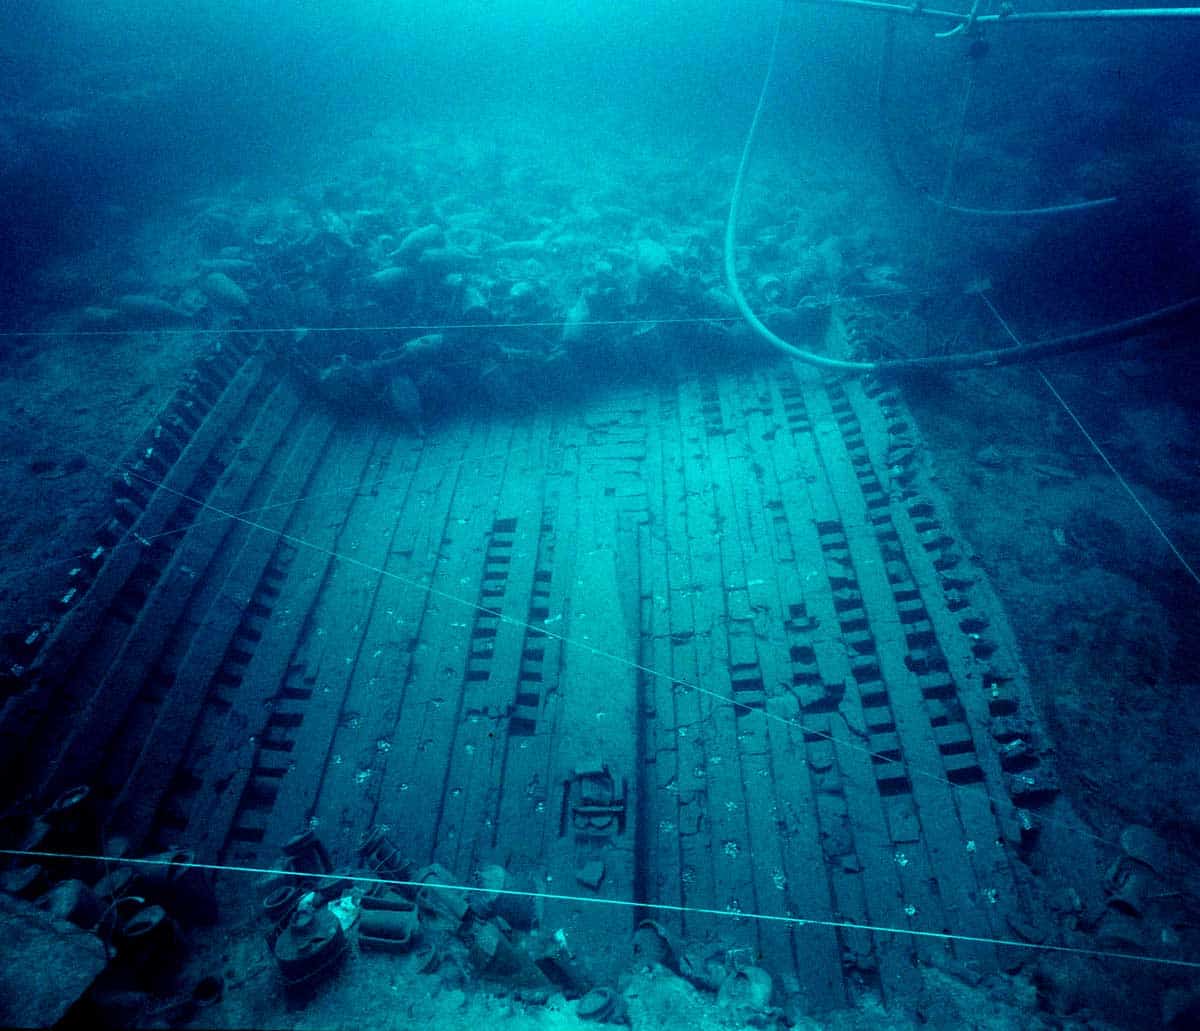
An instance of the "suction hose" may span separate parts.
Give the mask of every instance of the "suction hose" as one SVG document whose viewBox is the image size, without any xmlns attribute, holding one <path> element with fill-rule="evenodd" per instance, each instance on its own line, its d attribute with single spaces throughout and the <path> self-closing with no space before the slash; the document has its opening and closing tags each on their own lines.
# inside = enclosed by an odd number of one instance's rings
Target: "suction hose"
<svg viewBox="0 0 1200 1031">
<path fill-rule="evenodd" d="M 736 270 L 736 244 L 737 224 L 746 172 L 774 68 L 784 11 L 781 3 L 764 80 L 743 148 L 732 191 L 724 241 L 724 272 L 729 291 L 743 319 L 760 338 L 792 358 L 820 368 L 857 373 L 932 370 L 961 370 L 1023 363 L 1103 345 L 1177 321 L 1200 310 L 1200 295 L 1134 318 L 1083 332 L 1016 347 L 915 358 L 868 361 L 844 360 L 806 350 L 789 343 L 770 330 L 756 315 L 741 289 Z"/>
</svg>

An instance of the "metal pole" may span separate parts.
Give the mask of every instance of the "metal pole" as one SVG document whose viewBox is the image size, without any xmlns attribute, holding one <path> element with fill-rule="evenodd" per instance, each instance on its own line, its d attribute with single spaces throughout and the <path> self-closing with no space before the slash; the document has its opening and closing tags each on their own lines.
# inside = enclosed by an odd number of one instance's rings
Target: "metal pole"
<svg viewBox="0 0 1200 1031">
<path fill-rule="evenodd" d="M 1017 12 L 978 16 L 973 20 L 976 25 L 1004 23 L 1118 20 L 1148 19 L 1152 20 L 1200 18 L 1200 8 L 1193 7 L 1137 9 L 1107 9 L 1018 13 Z M 927 18 L 959 24 L 968 20 L 969 12 L 956 12 L 926 7 L 920 4 L 903 4 L 887 2 L 883 0 L 797 0 L 797 3 L 855 8 Z"/>
</svg>

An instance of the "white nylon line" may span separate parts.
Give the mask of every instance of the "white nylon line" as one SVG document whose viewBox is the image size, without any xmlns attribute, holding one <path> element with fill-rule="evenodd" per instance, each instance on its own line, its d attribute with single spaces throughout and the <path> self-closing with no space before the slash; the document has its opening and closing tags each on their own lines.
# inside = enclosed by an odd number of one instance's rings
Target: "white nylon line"
<svg viewBox="0 0 1200 1031">
<path fill-rule="evenodd" d="M 245 327 L 205 328 L 157 328 L 102 330 L 76 330 L 8 331 L 0 332 L 0 338 L 34 338 L 105 337 L 146 335 L 179 336 L 271 335 L 304 333 L 315 334 L 336 334 L 370 332 L 425 332 L 455 330 L 493 331 L 522 328 L 562 328 L 569 326 L 605 327 L 685 324 L 735 323 L 741 321 L 741 316 L 714 316 L 710 317 L 592 320 L 573 322 L 558 320 L 493 323 L 421 323 L 315 327 L 298 325 L 255 328 Z"/>
<path fill-rule="evenodd" d="M 305 333 L 318 334 L 336 334 L 366 332 L 423 332 L 457 330 L 489 331 L 522 328 L 563 328 L 567 326 L 607 327 L 661 325 L 695 325 L 741 322 L 741 315 L 666 318 L 650 317 L 641 319 L 586 320 L 579 322 L 556 320 L 491 323 L 421 323 L 317 327 L 297 325 L 292 326 L 205 328 L 174 327 L 106 330 L 0 330 L 0 338 L 40 338 L 103 337 L 153 335 L 172 336 L 269 335 Z M 830 295 L 825 303 L 905 296 L 923 296 L 934 291 L 889 290 L 865 295 Z"/>
<path fill-rule="evenodd" d="M 500 889 L 425 881 L 414 881 L 335 872 L 319 875 L 287 869 L 196 862 L 176 863 L 160 858 L 137 858 L 24 850 L 0 849 L 0 854 L 22 858 L 63 859 L 111 864 L 187 867 L 215 872 L 288 877 L 304 880 L 343 880 L 359 884 L 381 885 L 416 889 L 431 888 L 468 894 L 491 894 L 590 905 L 599 905 L 671 913 L 713 916 L 729 919 L 781 923 L 797 927 L 812 926 L 908 936 L 950 942 L 958 941 L 1043 952 L 1063 953 L 1108 960 L 1122 960 L 1146 964 L 1200 970 L 1200 961 L 1173 959 L 1119 951 L 1029 942 L 1012 939 L 964 935 L 891 926 L 682 905 L 513 889 Z"/>
<path fill-rule="evenodd" d="M 1200 576 L 1115 466 L 1066 401 L 1041 369 L 1036 370 L 1043 383 L 1074 423 L 1080 432 L 1136 506 L 1191 578 L 1200 586 Z M 1024 346 L 985 292 L 979 292 L 981 297 L 1006 333 L 1018 347 Z"/>
</svg>

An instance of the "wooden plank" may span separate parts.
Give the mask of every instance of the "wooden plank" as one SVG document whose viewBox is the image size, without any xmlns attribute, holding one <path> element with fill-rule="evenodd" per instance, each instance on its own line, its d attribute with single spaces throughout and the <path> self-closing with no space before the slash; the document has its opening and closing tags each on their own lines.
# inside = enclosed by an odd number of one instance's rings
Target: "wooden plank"
<svg viewBox="0 0 1200 1031">
<path fill-rule="evenodd" d="M 681 872 L 683 868 L 678 824 L 680 775 L 676 733 L 668 550 L 670 546 L 667 514 L 678 489 L 676 449 L 672 447 L 677 408 L 676 399 L 663 391 L 656 399 L 648 424 L 647 455 L 643 471 L 647 486 L 648 520 L 639 527 L 639 553 L 640 663 L 650 671 L 639 673 L 642 740 L 639 782 L 640 883 L 642 899 L 671 906 L 681 906 L 684 900 Z M 646 914 L 678 935 L 683 927 L 680 915 L 654 910 Z"/>
<path fill-rule="evenodd" d="M 970 838 L 958 821 L 951 786 L 940 778 L 945 772 L 923 708 L 923 699 L 915 677 L 905 664 L 906 646 L 904 629 L 888 585 L 886 568 L 868 521 L 867 508 L 826 394 L 809 389 L 805 396 L 816 427 L 815 437 L 837 506 L 851 559 L 860 587 L 863 607 L 876 640 L 879 669 L 887 688 L 902 753 L 911 771 L 909 781 L 922 838 L 903 853 L 908 863 L 920 864 L 937 883 L 940 912 L 931 898 L 922 902 L 908 894 L 916 927 L 983 937 L 993 934 L 987 913 L 981 904 L 967 845 Z M 976 960 L 990 968 L 996 964 L 995 948 L 977 943 L 956 943 L 956 951 L 965 961 Z"/>
<path fill-rule="evenodd" d="M 925 526 L 931 518 L 940 524 L 947 518 L 945 501 L 929 495 L 929 484 L 923 484 L 924 495 L 916 496 L 892 476 L 905 472 L 905 465 L 889 466 L 887 458 L 895 424 L 907 440 L 912 430 L 904 424 L 905 415 L 888 420 L 879 402 L 867 397 L 860 384 L 847 384 L 846 393 L 863 423 L 871 429 L 866 435 L 873 465 L 893 500 L 889 510 L 899 546 L 921 597 L 921 609 L 928 617 L 949 668 L 947 675 L 953 687 L 953 699 L 967 716 L 977 761 L 985 776 L 981 785 L 961 785 L 957 792 L 962 820 L 973 841 L 972 861 L 980 887 L 993 889 L 991 896 L 1028 906 L 1020 893 L 1021 879 L 1013 874 L 1013 853 L 1002 844 L 1019 840 L 1012 803 L 1008 800 L 999 759 L 988 732 L 994 705 L 998 712 L 1022 711 L 1027 717 L 1033 712 L 1027 701 L 1027 678 L 1016 652 L 1011 630 L 1000 605 L 983 578 L 968 587 L 948 590 L 935 563 L 936 553 L 926 550 L 916 524 L 919 518 Z M 967 620 L 972 613 L 986 613 L 987 637 L 998 645 L 996 653 L 977 660 Z M 1000 701 L 991 685 L 1005 684 L 1005 698 Z"/>
<path fill-rule="evenodd" d="M 755 857 L 772 856 L 771 885 L 779 894 L 778 900 L 764 902 L 765 911 L 829 922 L 835 919 L 832 892 L 821 847 L 818 805 L 802 732 L 786 724 L 801 722 L 799 703 L 791 691 L 790 644 L 788 629 L 791 602 L 804 598 L 785 517 L 776 523 L 775 513 L 783 513 L 772 442 L 784 432 L 781 413 L 774 406 L 770 382 L 759 376 L 753 381 L 754 402 L 743 396 L 741 406 L 747 430 L 736 439 L 742 450 L 737 458 L 756 472 L 752 477 L 742 470 L 738 521 L 755 625 L 759 671 L 765 686 L 766 710 L 761 718 L 767 748 L 762 769 L 750 768 L 744 774 L 765 796 L 750 805 Z M 846 1005 L 841 949 L 833 927 L 810 925 L 802 928 L 786 927 L 792 962 L 779 968 L 794 967 L 807 1012 L 823 1012 Z"/>
<path fill-rule="evenodd" d="M 383 775 L 376 825 L 388 829 L 397 845 L 421 865 L 434 860 L 436 842 L 445 841 L 441 827 L 446 796 L 454 789 L 450 781 L 451 757 L 460 720 L 464 681 L 468 668 L 486 538 L 495 520 L 494 500 L 513 441 L 513 428 L 506 419 L 484 419 L 462 466 L 462 490 L 457 491 L 451 507 L 440 560 L 429 584 L 430 596 L 422 620 L 388 762 Z M 471 871 L 452 871 L 467 877 Z"/>
<path fill-rule="evenodd" d="M 351 428 L 350 433 L 370 433 L 373 447 L 365 468 L 348 470 L 349 475 L 361 476 L 362 488 L 345 507 L 332 510 L 340 527 L 336 560 L 329 566 L 296 650 L 289 663 L 289 672 L 293 677 L 303 669 L 302 678 L 311 684 L 311 696 L 289 700 L 285 684 L 284 697 L 271 714 L 277 721 L 285 712 L 295 712 L 298 723 L 290 735 L 294 747 L 282 759 L 286 773 L 279 777 L 278 790 L 263 828 L 263 848 L 276 850 L 294 835 L 313 825 L 314 807 L 327 768 L 342 761 L 332 750 L 336 725 L 342 714 L 349 675 L 361 642 L 361 628 L 369 617 L 390 540 L 379 531 L 387 522 L 372 494 L 372 486 L 381 481 L 396 443 L 395 438 L 376 429 Z M 348 861 L 349 856 L 337 856 L 337 861 Z M 304 704 L 290 706 L 288 700 Z"/>
<path fill-rule="evenodd" d="M 222 853 L 253 770 L 261 763 L 278 762 L 285 771 L 291 760 L 291 752 L 273 749 L 274 743 L 267 732 L 272 696 L 279 697 L 285 689 L 311 696 L 311 685 L 304 684 L 302 665 L 295 668 L 286 689 L 290 661 L 338 544 L 341 523 L 329 520 L 329 498 L 346 496 L 348 470 L 356 470 L 360 477 L 369 459 L 371 440 L 360 433 L 348 439 L 344 435 L 329 447 L 337 452 L 338 462 L 321 461 L 312 475 L 306 496 L 291 511 L 285 528 L 286 538 L 277 543 L 267 569 L 280 571 L 280 581 L 259 583 L 259 596 L 270 610 L 264 633 L 243 673 L 222 726 L 213 733 L 215 748 L 211 756 L 190 756 L 192 772 L 201 784 L 190 806 L 189 841 L 201 861 L 216 861 Z M 227 858 L 234 861 L 253 860 L 257 852 L 250 842 L 242 842 Z"/>
<path fill-rule="evenodd" d="M 201 617 L 168 694 L 148 735 L 142 740 L 138 759 L 113 807 L 117 813 L 111 824 L 133 842 L 141 841 L 149 831 L 152 819 L 182 758 L 177 742 L 187 739 L 205 701 L 205 693 L 241 621 L 275 545 L 277 534 L 290 517 L 293 502 L 302 492 L 332 430 L 332 422 L 322 414 L 308 419 L 290 443 L 290 448 L 271 489 L 266 507 L 248 517 L 257 523 L 243 543 L 218 594 Z"/>
<path fill-rule="evenodd" d="M 165 639 L 217 549 L 228 538 L 233 526 L 231 520 L 199 520 L 185 535 L 122 646 L 105 673 L 43 777 L 41 795 L 51 799 L 73 784 L 86 783 L 105 754 L 104 748 L 118 728 L 161 651 Z M 264 406 L 250 431 L 238 461 L 230 465 L 214 489 L 209 504 L 219 512 L 237 511 L 275 448 L 300 403 L 291 385 L 281 385 L 273 395 L 275 404 Z"/>
<path fill-rule="evenodd" d="M 782 633 L 769 558 L 769 545 L 762 520 L 763 502 L 758 493 L 756 470 L 762 472 L 752 441 L 739 382 L 735 376 L 721 376 L 713 394 L 720 406 L 723 425 L 739 431 L 709 436 L 716 507 L 722 517 L 720 543 L 722 579 L 727 595 L 725 664 L 729 670 L 731 697 L 754 708 L 729 708 L 740 775 L 741 798 L 734 800 L 744 808 L 746 827 L 745 847 L 749 858 L 753 911 L 781 914 L 786 879 L 780 839 L 774 813 L 776 803 L 771 782 L 771 726 L 766 710 L 768 699 L 779 691 L 779 674 L 768 680 L 767 671 L 772 651 L 786 653 L 786 644 L 771 634 L 776 627 Z M 758 922 L 755 926 L 758 954 L 772 968 L 786 968 L 794 963 L 789 927 L 780 923 Z M 837 980 L 837 953 L 824 958 L 833 961 Z M 823 1008 L 832 1008 L 832 997 L 823 999 Z"/>
<path fill-rule="evenodd" d="M 631 663 L 635 655 L 625 631 L 615 559 L 611 549 L 580 550 L 571 581 L 571 590 L 562 673 L 562 709 L 551 780 L 565 792 L 564 819 L 558 835 L 551 839 L 546 855 L 547 881 L 553 891 L 628 902 L 634 898 L 636 787 L 636 682 Z M 602 976 L 613 976 L 624 962 L 614 944 L 628 940 L 633 928 L 633 908 L 547 900 L 544 909 L 544 926 L 563 930 L 572 949 Z M 583 815 L 582 802 L 589 796 L 578 774 L 607 769 L 614 789 L 603 800 L 623 803 L 624 815 L 611 817 Z M 602 864 L 602 881 L 594 888 L 577 880 L 576 874 L 591 864 Z M 586 506 L 581 509 L 581 524 L 587 523 Z M 583 539 L 588 540 L 595 531 L 584 528 Z"/>
<path fill-rule="evenodd" d="M 442 825 L 447 835 L 439 840 L 434 854 L 441 863 L 465 877 L 475 870 L 484 855 L 490 856 L 496 806 L 505 785 L 501 781 L 508 710 L 513 704 L 531 601 L 542 521 L 544 482 L 543 469 L 549 429 L 548 419 L 540 413 L 518 421 L 498 492 L 488 499 L 492 518 L 485 533 L 481 568 L 476 572 L 479 609 L 475 612 L 471 651 L 462 688 L 460 716 L 450 757 L 449 791 L 444 800 Z"/>
<path fill-rule="evenodd" d="M 542 876 L 547 842 L 559 834 L 561 787 L 552 781 L 553 756 L 559 739 L 562 709 L 563 616 L 569 603 L 578 537 L 576 532 L 578 505 L 578 450 L 584 440 L 574 419 L 556 422 L 545 459 L 546 491 L 533 594 L 523 638 L 521 662 L 515 685 L 516 699 L 507 728 L 501 782 L 507 786 L 495 802 L 491 858 L 516 874 Z"/>
<path fill-rule="evenodd" d="M 710 852 L 713 876 L 711 894 L 703 900 L 693 897 L 692 905 L 733 912 L 752 910 L 755 906 L 754 864 L 746 812 L 746 799 L 739 759 L 741 730 L 737 709 L 726 700 L 733 694 L 725 640 L 732 624 L 748 610 L 743 572 L 726 557 L 726 523 L 734 516 L 719 484 L 721 473 L 714 463 L 712 450 L 722 438 L 709 432 L 715 402 L 704 397 L 700 385 L 692 383 L 681 385 L 681 403 L 688 449 L 684 465 L 687 500 L 687 542 L 672 542 L 678 547 L 686 546 L 689 552 L 693 618 L 691 647 L 697 660 L 697 683 L 706 693 L 694 692 L 698 722 L 681 725 L 680 732 L 690 737 L 698 735 L 697 750 L 703 758 L 705 819 L 696 832 Z M 688 917 L 689 935 L 736 942 L 755 932 L 724 917 Z"/>
<path fill-rule="evenodd" d="M 656 711 L 674 745 L 675 772 L 671 780 L 664 779 L 664 789 L 671 788 L 676 804 L 674 819 L 668 817 L 660 832 L 678 834 L 678 867 L 667 866 L 662 872 L 663 879 L 676 878 L 678 896 L 684 906 L 710 907 L 717 898 L 714 848 L 707 832 L 709 805 L 709 769 L 724 757 L 716 756 L 712 763 L 705 748 L 703 696 L 693 688 L 702 682 L 701 656 L 696 637 L 712 632 L 712 618 L 698 626 L 695 600 L 703 587 L 694 571 L 690 544 L 688 462 L 699 442 L 694 428 L 683 421 L 689 416 L 678 389 L 673 400 L 674 419 L 669 438 L 664 432 L 663 453 L 665 516 L 662 523 L 666 556 L 667 606 L 671 684 L 660 686 Z M 713 919 L 684 911 L 679 920 L 680 934 L 692 938 L 713 933 Z"/>
<path fill-rule="evenodd" d="M 368 832 L 376 810 L 384 772 L 397 737 L 397 722 L 416 638 L 430 595 L 418 585 L 429 581 L 437 565 L 452 500 L 460 486 L 463 456 L 472 439 L 469 423 L 459 421 L 424 439 L 418 453 L 409 446 L 396 467 L 383 470 L 391 489 L 375 503 L 380 510 L 376 525 L 387 547 L 381 576 L 366 619 L 360 624 L 360 640 L 331 750 L 342 761 L 326 770 L 314 808 L 323 828 L 322 839 L 335 854 L 352 855 Z"/>
<path fill-rule="evenodd" d="M 864 738 L 855 732 L 861 725 L 861 709 L 857 714 L 849 691 L 834 710 L 847 718 L 833 718 L 814 710 L 801 713 L 806 754 L 813 781 L 821 847 L 837 910 L 849 922 L 906 927 L 904 887 L 914 888 L 908 867 L 897 864 L 877 790 L 873 764 Z M 837 515 L 831 495 L 823 486 L 823 473 L 808 424 L 801 384 L 775 384 L 776 405 L 788 415 L 791 431 L 774 435 L 770 447 L 781 504 L 795 557 L 799 591 L 792 625 L 805 628 L 796 639 L 811 653 L 820 686 L 839 687 L 851 680 L 851 670 L 837 618 L 825 555 L 822 551 L 816 525 Z M 871 961 L 878 963 L 878 974 L 885 997 L 918 987 L 911 939 L 885 934 L 840 930 L 848 960 L 869 978 Z"/>
</svg>

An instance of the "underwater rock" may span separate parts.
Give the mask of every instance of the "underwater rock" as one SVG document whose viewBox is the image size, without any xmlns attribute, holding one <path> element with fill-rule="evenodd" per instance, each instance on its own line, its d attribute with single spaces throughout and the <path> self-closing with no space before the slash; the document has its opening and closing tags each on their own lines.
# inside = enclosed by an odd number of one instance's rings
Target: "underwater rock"
<svg viewBox="0 0 1200 1031">
<path fill-rule="evenodd" d="M 739 311 L 731 295 L 721 287 L 714 286 L 707 289 L 702 296 L 702 301 L 704 313 L 723 317 L 736 315 Z"/>
<path fill-rule="evenodd" d="M 203 291 L 209 299 L 216 307 L 239 310 L 247 308 L 251 302 L 247 293 L 225 273 L 217 271 L 208 274 L 203 281 Z"/>
<path fill-rule="evenodd" d="M 65 922 L 53 920 L 30 903 L 0 894 L 0 918 L 5 926 L 5 948 L 0 953 L 0 1026 L 45 1027 L 56 1026 L 70 1007 L 89 987 L 107 964 L 104 948 L 98 938 Z"/>
<path fill-rule="evenodd" d="M 314 228 L 312 216 L 302 209 L 294 198 L 284 197 L 269 204 L 257 205 L 249 209 L 243 217 L 242 228 L 243 237 L 262 247 L 272 247 L 297 243 L 309 236 Z"/>
<path fill-rule="evenodd" d="M 184 289 L 176 305 L 180 310 L 189 316 L 194 316 L 202 311 L 212 303 L 207 294 L 198 287 L 192 286 Z"/>
<path fill-rule="evenodd" d="M 479 255 L 455 247 L 431 247 L 422 252 L 417 264 L 426 274 L 436 276 L 462 271 L 479 260 Z"/>
<path fill-rule="evenodd" d="M 300 322 L 295 294 L 284 282 L 273 282 L 267 286 L 260 296 L 259 307 L 266 316 L 279 324 L 288 324 L 295 325 Z"/>
<path fill-rule="evenodd" d="M 678 973 L 678 960 L 675 946 L 665 928 L 656 921 L 647 919 L 639 922 L 632 940 L 632 951 L 639 969 L 651 969 L 658 965 Z"/>
<path fill-rule="evenodd" d="M 533 927 L 539 917 L 536 893 L 545 888 L 528 876 L 516 878 L 507 869 L 497 864 L 489 864 L 480 869 L 477 874 L 480 885 L 487 890 L 476 897 L 484 916 L 498 916 L 512 928 L 527 931 Z"/>
<path fill-rule="evenodd" d="M 192 229 L 192 234 L 197 241 L 208 247 L 227 247 L 230 241 L 239 238 L 238 227 L 232 215 L 219 207 L 202 212 L 195 220 Z"/>
<path fill-rule="evenodd" d="M 413 338 L 407 341 L 401 346 L 400 351 L 404 356 L 415 360 L 430 359 L 445 347 L 445 335 L 438 333 L 432 333 Z"/>
<path fill-rule="evenodd" d="M 828 236 L 814 250 L 823 263 L 825 276 L 829 281 L 836 282 L 840 277 L 845 267 L 844 250 L 842 242 L 837 236 Z"/>
<path fill-rule="evenodd" d="M 325 233 L 342 243 L 346 248 L 352 249 L 356 246 L 350 227 L 338 213 L 328 210 L 321 213 L 321 221 Z"/>
<path fill-rule="evenodd" d="M 493 321 L 493 316 L 485 296 L 476 286 L 468 285 L 463 290 L 461 305 L 462 312 L 461 317 L 463 322 L 470 322 L 487 323 Z"/>
<path fill-rule="evenodd" d="M 987 468 L 994 469 L 999 469 L 1003 467 L 1005 463 L 1004 457 L 998 448 L 993 445 L 986 445 L 975 451 L 974 458 L 977 463 Z"/>
<path fill-rule="evenodd" d="M 166 301 L 156 296 L 147 294 L 126 294 L 116 299 L 116 306 L 128 324 L 142 326 L 165 326 L 182 324 L 189 322 L 189 316 L 183 311 Z"/>
<path fill-rule="evenodd" d="M 587 293 L 581 293 L 574 305 L 570 308 L 566 314 L 561 334 L 561 341 L 568 345 L 578 343 L 583 339 L 587 330 L 586 324 L 590 317 L 590 309 Z"/>
<path fill-rule="evenodd" d="M 390 296 L 406 295 L 411 288 L 413 281 L 412 273 L 408 268 L 400 266 L 392 266 L 380 270 L 367 277 L 368 281 L 378 293 Z"/>
<path fill-rule="evenodd" d="M 295 309 L 296 317 L 302 325 L 313 326 L 325 326 L 331 324 L 334 319 L 333 307 L 327 291 L 317 283 L 308 283 L 294 290 Z"/>
<path fill-rule="evenodd" d="M 82 325 L 89 328 L 104 328 L 113 324 L 120 317 L 121 312 L 114 308 L 108 308 L 101 306 L 86 306 L 80 314 L 80 320 Z"/>
<path fill-rule="evenodd" d="M 804 296 L 792 310 L 794 329 L 798 339 L 820 340 L 824 335 L 828 328 L 832 312 L 831 304 L 814 296 Z"/>
<path fill-rule="evenodd" d="M 199 269 L 204 272 L 212 272 L 223 273 L 230 276 L 253 272 L 256 267 L 253 262 L 245 259 L 233 257 L 220 257 L 222 258 L 201 260 L 198 264 Z"/>
<path fill-rule="evenodd" d="M 366 251 L 367 256 L 372 265 L 379 266 L 384 265 L 391 260 L 390 256 L 396 249 L 397 241 L 393 235 L 387 232 L 378 234 L 367 244 Z"/>
<path fill-rule="evenodd" d="M 508 292 L 508 299 L 514 312 L 520 315 L 527 315 L 536 307 L 538 294 L 536 288 L 530 283 L 526 281 L 520 281 L 512 285 Z"/>
<path fill-rule="evenodd" d="M 1119 840 L 1125 855 L 1145 866 L 1155 873 L 1162 874 L 1168 870 L 1171 864 L 1169 847 L 1163 839 L 1152 830 L 1142 825 L 1129 824 L 1121 832 Z"/>
<path fill-rule="evenodd" d="M 409 264 L 419 260 L 427 249 L 441 247 L 445 240 L 444 234 L 441 228 L 433 223 L 410 231 L 402 240 L 391 256 L 395 260 Z"/>
<path fill-rule="evenodd" d="M 665 246 L 652 240 L 643 238 L 636 243 L 636 261 L 638 274 L 643 277 L 654 279 L 667 275 L 671 270 L 671 257 Z"/>
<path fill-rule="evenodd" d="M 824 259 L 812 248 L 805 250 L 796 257 L 794 266 L 787 274 L 788 291 L 791 296 L 801 296 L 807 293 L 824 293 L 829 285 L 826 275 L 826 267 Z"/>
<path fill-rule="evenodd" d="M 718 990 L 718 1006 L 730 1010 L 745 1024 L 754 1023 L 756 1018 L 761 1018 L 770 1007 L 773 991 L 772 978 L 763 968 L 751 965 L 744 965 L 733 971 L 722 982 Z"/>
<path fill-rule="evenodd" d="M 424 437 L 423 419 L 421 399 L 416 385 L 408 375 L 401 374 L 393 377 L 388 384 L 387 395 L 388 403 L 405 428 L 420 437 Z"/>
<path fill-rule="evenodd" d="M 511 257 L 515 258 L 540 256 L 546 251 L 546 242 L 541 239 L 528 239 L 501 242 L 489 248 L 490 253 L 495 256 Z"/>
<path fill-rule="evenodd" d="M 782 279 L 777 275 L 770 273 L 759 275 L 755 281 L 755 289 L 764 302 L 771 304 L 779 303 L 784 299 L 785 287 Z"/>
</svg>

